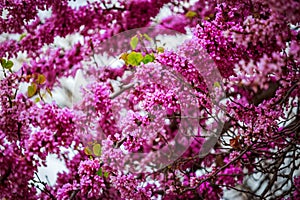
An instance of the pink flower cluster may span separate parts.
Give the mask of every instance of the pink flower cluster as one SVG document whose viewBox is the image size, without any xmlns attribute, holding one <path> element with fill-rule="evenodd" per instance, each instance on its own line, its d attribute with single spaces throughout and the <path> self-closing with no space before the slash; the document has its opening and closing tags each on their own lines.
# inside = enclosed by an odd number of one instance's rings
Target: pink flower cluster
<svg viewBox="0 0 300 200">
<path fill-rule="evenodd" d="M 72 7 L 69 1 L 21 0 L 6 0 L 0 2 L 0 33 L 9 34 L 8 39 L 0 42 L 0 199 L 214 199 L 222 199 L 231 189 L 249 198 L 268 199 L 299 199 L 300 179 L 297 175 L 300 156 L 299 152 L 300 36 L 299 2 L 293 0 L 203 1 L 148 0 L 88 1 L 79 7 Z M 81 69 L 89 84 L 81 88 L 82 99 L 71 108 L 61 107 L 55 102 L 46 103 L 42 97 L 42 93 L 58 87 L 61 78 L 74 78 Z M 39 167 L 47 165 L 46 161 L 50 153 L 65 163 L 67 170 L 58 172 L 55 183 L 45 183 L 38 175 Z M 160 36 L 176 36 L 181 34 L 192 33 L 191 37 L 175 50 L 157 46 Z M 76 33 L 82 40 L 71 43 L 71 48 L 53 47 L 56 37 L 65 38 Z M 12 62 L 21 52 L 26 53 L 26 60 L 17 72 Z M 106 56 L 124 63 L 117 67 L 108 62 L 98 63 L 98 58 Z M 171 14 L 159 19 L 162 9 L 169 9 Z M 40 17 L 40 11 L 50 11 L 49 17 Z M 158 23 L 158 29 L 136 28 L 148 27 Z M 257 180 L 257 185 L 250 184 L 253 179 Z M 32 101 L 36 96 L 40 102 Z M 115 35 L 124 32 L 119 38 Z"/>
</svg>

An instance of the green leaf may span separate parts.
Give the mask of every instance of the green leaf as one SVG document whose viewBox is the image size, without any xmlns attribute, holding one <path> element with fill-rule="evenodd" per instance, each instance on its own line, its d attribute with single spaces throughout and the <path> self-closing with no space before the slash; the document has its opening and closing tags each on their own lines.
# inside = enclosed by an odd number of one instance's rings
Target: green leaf
<svg viewBox="0 0 300 200">
<path fill-rule="evenodd" d="M 159 53 L 163 53 L 164 52 L 164 48 L 162 47 L 158 47 L 157 50 Z"/>
<path fill-rule="evenodd" d="M 28 34 L 24 33 L 20 35 L 19 41 L 21 41 L 25 36 L 26 38 L 26 35 Z"/>
<path fill-rule="evenodd" d="M 132 53 L 128 54 L 127 59 L 128 64 L 132 65 L 133 66 L 138 66 L 141 62 L 143 59 L 143 55 L 140 53 L 134 52 L 130 52 Z"/>
<path fill-rule="evenodd" d="M 150 62 L 153 62 L 155 59 L 156 58 L 152 55 L 147 54 L 147 56 L 146 54 L 142 61 L 145 65 L 146 64 Z"/>
<path fill-rule="evenodd" d="M 5 61 L 7 60 L 3 58 L 1 58 L 1 64 L 3 68 L 11 70 L 12 66 L 14 65 L 12 61 L 10 60 Z"/>
<path fill-rule="evenodd" d="M 108 178 L 109 174 L 109 172 L 103 172 L 103 169 L 101 168 L 99 168 L 97 172 L 97 175 L 102 177 L 103 176 L 106 178 Z"/>
<path fill-rule="evenodd" d="M 6 59 L 2 58 L 1 59 L 1 63 L 2 67 L 6 68 L 5 67 L 6 65 Z"/>
<path fill-rule="evenodd" d="M 36 98 L 35 99 L 35 103 L 36 103 L 40 102 L 40 98 L 38 97 Z"/>
<path fill-rule="evenodd" d="M 217 81 L 213 83 L 215 84 L 212 86 L 216 87 L 220 87 L 221 86 L 219 82 Z"/>
<path fill-rule="evenodd" d="M 46 88 L 46 90 L 51 97 L 52 97 L 52 93 L 50 89 L 48 88 Z"/>
<path fill-rule="evenodd" d="M 101 156 L 102 151 L 101 150 L 101 145 L 99 144 L 95 144 L 93 147 L 93 152 L 95 156 Z"/>
<path fill-rule="evenodd" d="M 92 155 L 93 153 L 89 147 L 85 147 L 84 149 L 84 153 L 87 155 Z"/>
<path fill-rule="evenodd" d="M 184 15 L 188 18 L 192 18 L 198 15 L 197 14 L 197 13 L 193 11 L 189 11 Z"/>
<path fill-rule="evenodd" d="M 7 69 L 11 69 L 14 64 L 13 63 L 11 60 L 8 60 L 6 63 L 5 69 L 6 68 Z"/>
<path fill-rule="evenodd" d="M 28 97 L 30 98 L 36 94 L 37 88 L 36 84 L 32 83 L 32 85 L 28 86 L 27 93 Z"/>
<path fill-rule="evenodd" d="M 104 177 L 107 178 L 108 178 L 109 174 L 109 172 L 104 172 Z"/>
<path fill-rule="evenodd" d="M 135 50 L 139 40 L 137 36 L 138 35 L 136 35 L 132 37 L 130 43 L 132 50 Z"/>
<path fill-rule="evenodd" d="M 128 66 L 128 62 L 127 59 L 128 61 L 127 55 L 128 57 L 128 52 L 127 54 L 126 52 L 122 54 L 119 59 L 125 60 L 124 61 L 126 66 L 127 64 Z"/>
<path fill-rule="evenodd" d="M 144 33 L 143 36 L 146 40 L 151 41 L 152 39 L 148 34 Z"/>
<path fill-rule="evenodd" d="M 102 177 L 103 173 L 102 172 L 102 168 L 99 168 L 98 172 L 97 170 L 97 175 L 98 175 Z"/>
<path fill-rule="evenodd" d="M 214 19 L 215 18 L 215 14 L 213 13 L 211 14 L 207 15 L 209 16 L 204 17 L 204 20 L 209 21 Z"/>
<path fill-rule="evenodd" d="M 46 80 L 45 76 L 42 74 L 38 74 L 37 81 L 38 84 L 44 84 Z"/>
</svg>

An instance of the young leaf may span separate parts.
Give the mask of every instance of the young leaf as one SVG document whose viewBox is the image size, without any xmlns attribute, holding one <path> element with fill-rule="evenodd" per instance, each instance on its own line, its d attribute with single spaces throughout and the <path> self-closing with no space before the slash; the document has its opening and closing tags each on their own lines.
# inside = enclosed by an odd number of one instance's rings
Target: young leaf
<svg viewBox="0 0 300 200">
<path fill-rule="evenodd" d="M 104 172 L 104 177 L 107 178 L 108 178 L 109 174 L 109 172 Z"/>
<path fill-rule="evenodd" d="M 220 87 L 221 86 L 219 82 L 217 81 L 213 83 L 215 84 L 212 86 L 216 87 Z"/>
<path fill-rule="evenodd" d="M 28 34 L 24 33 L 20 35 L 19 41 L 21 41 L 25 36 L 26 38 L 26 35 Z"/>
<path fill-rule="evenodd" d="M 92 155 L 93 153 L 89 147 L 85 147 L 84 149 L 84 153 L 87 155 Z"/>
<path fill-rule="evenodd" d="M 38 97 L 36 98 L 35 99 L 35 103 L 38 103 L 40 100 L 40 98 Z"/>
<path fill-rule="evenodd" d="M 152 39 L 148 34 L 144 33 L 143 36 L 146 40 L 151 41 Z"/>
<path fill-rule="evenodd" d="M 132 65 L 133 66 L 138 66 L 141 62 L 143 59 L 143 55 L 140 53 L 134 52 L 130 52 L 132 53 L 128 54 L 127 59 L 128 64 Z"/>
<path fill-rule="evenodd" d="M 198 15 L 197 14 L 197 13 L 193 11 L 189 11 L 184 15 L 188 18 L 192 18 Z"/>
<path fill-rule="evenodd" d="M 102 172 L 102 168 L 99 168 L 98 172 L 97 170 L 97 175 L 102 177 L 103 173 Z"/>
<path fill-rule="evenodd" d="M 32 76 L 30 74 L 25 76 L 25 81 L 28 83 L 30 80 Z"/>
<path fill-rule="evenodd" d="M 215 18 L 215 14 L 211 13 L 213 14 L 209 14 L 208 16 L 204 17 L 204 20 L 209 21 L 213 20 Z"/>
<path fill-rule="evenodd" d="M 100 156 L 102 152 L 101 149 L 101 145 L 99 144 L 95 144 L 93 147 L 93 152 L 95 156 Z"/>
<path fill-rule="evenodd" d="M 234 148 L 235 149 L 240 149 L 241 147 L 239 141 L 240 136 L 238 136 L 232 139 L 230 139 L 230 146 Z"/>
<path fill-rule="evenodd" d="M 132 37 L 130 43 L 132 50 L 135 50 L 139 40 L 137 36 L 138 35 L 136 35 Z"/>
<path fill-rule="evenodd" d="M 147 56 L 146 54 L 142 61 L 145 65 L 146 64 L 150 62 L 153 62 L 155 59 L 156 58 L 152 55 L 147 54 Z"/>
<path fill-rule="evenodd" d="M 32 85 L 28 86 L 27 93 L 28 97 L 30 98 L 35 95 L 37 91 L 37 87 L 36 84 L 32 83 Z"/>
<path fill-rule="evenodd" d="M 13 65 L 13 62 L 10 60 L 9 59 L 6 63 L 5 69 L 6 68 L 7 69 L 11 69 Z"/>
<path fill-rule="evenodd" d="M 46 88 L 46 90 L 51 97 L 52 97 L 52 93 L 50 89 L 48 88 Z"/>
<path fill-rule="evenodd" d="M 1 63 L 2 67 L 6 68 L 5 67 L 6 65 L 6 59 L 2 58 L 1 59 Z"/>
<path fill-rule="evenodd" d="M 120 59 L 124 60 L 126 66 L 127 64 L 128 66 L 128 62 L 127 59 L 128 61 L 127 55 L 128 57 L 128 53 L 124 52 L 126 53 L 123 53 L 120 57 Z"/>
<path fill-rule="evenodd" d="M 163 53 L 164 52 L 164 48 L 162 47 L 158 47 L 157 49 L 158 53 Z"/>
<path fill-rule="evenodd" d="M 38 84 L 44 84 L 46 80 L 45 76 L 42 74 L 38 74 L 37 81 Z"/>
</svg>

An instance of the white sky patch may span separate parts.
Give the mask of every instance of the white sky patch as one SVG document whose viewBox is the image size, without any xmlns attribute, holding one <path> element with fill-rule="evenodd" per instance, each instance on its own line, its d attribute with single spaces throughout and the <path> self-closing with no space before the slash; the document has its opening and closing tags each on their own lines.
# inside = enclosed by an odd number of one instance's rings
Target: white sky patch
<svg viewBox="0 0 300 200">
<path fill-rule="evenodd" d="M 48 182 L 49 179 L 50 185 L 51 186 L 53 186 L 55 184 L 57 177 L 57 173 L 60 172 L 67 171 L 67 169 L 63 161 L 58 160 L 56 156 L 57 155 L 51 154 L 47 156 L 46 161 L 47 166 L 45 167 L 39 167 L 38 170 L 38 174 L 41 180 L 49 184 Z M 46 177 L 48 177 L 48 181 L 47 178 Z"/>
</svg>

